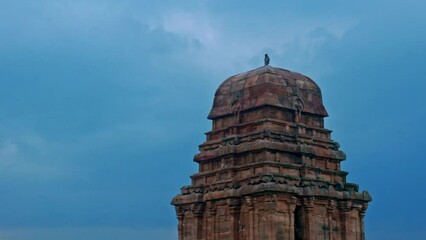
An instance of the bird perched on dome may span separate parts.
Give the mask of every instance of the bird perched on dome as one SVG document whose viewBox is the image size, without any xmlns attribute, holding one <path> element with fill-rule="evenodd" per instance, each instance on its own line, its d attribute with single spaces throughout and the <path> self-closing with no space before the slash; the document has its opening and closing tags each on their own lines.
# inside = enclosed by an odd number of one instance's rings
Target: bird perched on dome
<svg viewBox="0 0 426 240">
<path fill-rule="evenodd" d="M 269 54 L 265 54 L 264 63 L 265 65 L 269 65 L 270 61 L 270 59 L 268 55 Z"/>
</svg>

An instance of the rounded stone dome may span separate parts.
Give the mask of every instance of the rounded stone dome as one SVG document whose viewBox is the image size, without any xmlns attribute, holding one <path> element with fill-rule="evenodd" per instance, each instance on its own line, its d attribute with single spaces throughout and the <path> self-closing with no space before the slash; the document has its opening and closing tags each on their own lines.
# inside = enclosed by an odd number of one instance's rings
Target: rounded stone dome
<svg viewBox="0 0 426 240">
<path fill-rule="evenodd" d="M 268 105 L 288 109 L 321 116 L 324 117 L 328 116 L 326 109 L 323 105 L 321 91 L 317 84 L 310 78 L 299 73 L 293 72 L 283 69 L 266 65 L 256 69 L 230 77 L 220 85 L 215 94 L 213 106 L 208 118 L 214 119 L 231 114 L 237 110 L 242 111 Z"/>
</svg>

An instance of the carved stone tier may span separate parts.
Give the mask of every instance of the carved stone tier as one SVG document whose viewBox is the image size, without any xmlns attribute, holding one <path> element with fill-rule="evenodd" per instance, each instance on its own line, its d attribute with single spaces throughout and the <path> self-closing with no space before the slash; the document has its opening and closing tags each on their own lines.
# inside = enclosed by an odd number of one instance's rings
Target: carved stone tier
<svg viewBox="0 0 426 240">
<path fill-rule="evenodd" d="M 199 165 L 199 172 L 191 176 L 192 184 L 182 188 L 181 193 L 171 201 L 175 205 L 179 223 L 179 240 L 226 240 L 285 239 L 298 240 L 321 239 L 364 240 L 363 218 L 371 197 L 367 192 L 358 192 L 358 185 L 346 182 L 347 172 L 341 171 L 339 163 L 347 158 L 339 148 L 339 144 L 331 139 L 331 131 L 324 128 L 323 119 L 328 115 L 322 103 L 321 90 L 311 79 L 300 74 L 269 66 L 266 66 L 229 78 L 217 90 L 212 110 L 208 117 L 213 120 L 213 129 L 206 134 L 206 142 L 200 145 L 200 153 L 193 158 Z"/>
</svg>

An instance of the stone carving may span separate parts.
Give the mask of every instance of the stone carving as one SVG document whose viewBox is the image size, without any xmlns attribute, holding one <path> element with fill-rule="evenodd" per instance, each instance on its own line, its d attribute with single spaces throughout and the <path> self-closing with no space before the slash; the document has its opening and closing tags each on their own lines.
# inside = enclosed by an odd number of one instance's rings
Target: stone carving
<svg viewBox="0 0 426 240">
<path fill-rule="evenodd" d="M 225 159 L 221 159 L 221 168 L 223 168 L 227 167 L 226 162 L 226 160 Z"/>
<path fill-rule="evenodd" d="M 301 113 L 303 109 L 304 103 L 303 105 L 303 101 L 299 98 L 297 98 L 297 100 L 296 98 L 294 102 L 295 116 L 295 120 L 293 120 L 297 123 L 301 122 L 300 121 Z"/>
<path fill-rule="evenodd" d="M 240 118 L 241 104 L 237 101 L 236 100 L 232 106 L 232 111 L 234 115 L 234 122 L 235 124 L 239 124 L 240 122 Z"/>
</svg>

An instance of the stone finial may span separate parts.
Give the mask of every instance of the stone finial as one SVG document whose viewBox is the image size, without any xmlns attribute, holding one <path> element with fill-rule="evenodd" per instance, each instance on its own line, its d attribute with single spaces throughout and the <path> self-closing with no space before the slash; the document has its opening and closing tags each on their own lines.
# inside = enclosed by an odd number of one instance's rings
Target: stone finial
<svg viewBox="0 0 426 240">
<path fill-rule="evenodd" d="M 269 54 L 265 54 L 264 61 L 265 66 L 268 65 L 269 65 L 270 61 L 270 59 L 268 55 Z"/>
</svg>

